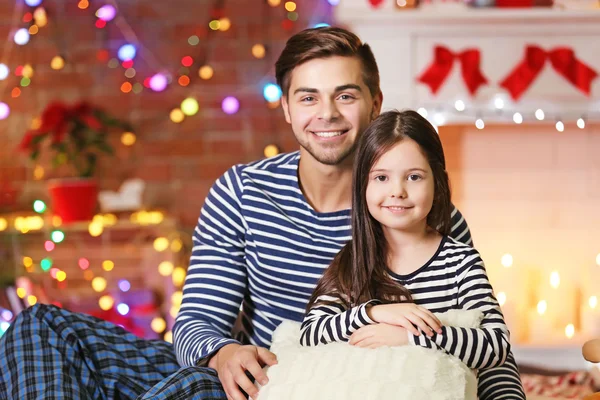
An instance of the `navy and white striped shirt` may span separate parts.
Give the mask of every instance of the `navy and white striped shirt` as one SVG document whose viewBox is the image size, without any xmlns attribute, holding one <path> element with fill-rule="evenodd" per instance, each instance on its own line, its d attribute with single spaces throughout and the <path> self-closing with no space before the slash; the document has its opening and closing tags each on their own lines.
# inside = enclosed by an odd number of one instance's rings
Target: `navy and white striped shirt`
<svg viewBox="0 0 600 400">
<path fill-rule="evenodd" d="M 480 328 L 472 329 L 443 326 L 441 334 L 434 333 L 433 337 L 409 335 L 409 341 L 414 344 L 429 348 L 438 348 L 461 359 L 469 368 L 478 369 L 500 366 L 505 362 L 510 347 L 508 330 L 499 305 L 495 298 L 479 253 L 471 247 L 448 237 L 443 237 L 436 252 L 427 263 L 411 274 L 399 275 L 389 271 L 391 277 L 410 291 L 415 303 L 424 307 L 433 312 L 443 312 L 453 309 L 480 310 L 484 316 Z M 302 324 L 301 345 L 312 346 L 338 341 L 348 341 L 353 333 L 364 326 L 375 323 L 366 312 L 367 305 L 375 305 L 382 302 L 369 302 L 347 309 L 339 298 L 330 294 L 318 297 L 316 304 L 306 316 Z"/>
<path fill-rule="evenodd" d="M 247 343 L 268 348 L 275 328 L 284 320 L 302 321 L 306 306 L 319 278 L 337 253 L 351 237 L 350 210 L 325 213 L 316 212 L 307 202 L 299 186 L 297 175 L 300 153 L 295 151 L 245 165 L 234 166 L 215 182 L 206 199 L 194 235 L 194 244 L 183 293 L 183 299 L 174 329 L 174 346 L 181 365 L 197 365 L 205 361 L 227 343 Z M 521 388 L 514 359 L 509 368 L 490 376 L 489 399 L 511 386 Z M 471 240 L 467 224 L 456 210 L 453 214 L 453 237 L 466 243 Z M 241 331 L 236 342 L 230 334 L 239 313 L 241 317 Z"/>
</svg>

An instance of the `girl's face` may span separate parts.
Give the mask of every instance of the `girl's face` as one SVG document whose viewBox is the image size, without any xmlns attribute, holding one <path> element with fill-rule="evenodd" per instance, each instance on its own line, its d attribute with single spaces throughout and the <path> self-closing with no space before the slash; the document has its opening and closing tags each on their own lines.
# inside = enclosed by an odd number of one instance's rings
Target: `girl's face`
<svg viewBox="0 0 600 400">
<path fill-rule="evenodd" d="M 404 138 L 387 152 L 383 154 L 373 166 L 369 173 L 366 191 L 366 201 L 369 212 L 382 226 L 384 231 L 395 230 L 406 232 L 420 232 L 426 228 L 427 217 L 432 208 L 434 196 L 434 177 L 430 166 L 417 143 L 411 139 Z"/>
</svg>

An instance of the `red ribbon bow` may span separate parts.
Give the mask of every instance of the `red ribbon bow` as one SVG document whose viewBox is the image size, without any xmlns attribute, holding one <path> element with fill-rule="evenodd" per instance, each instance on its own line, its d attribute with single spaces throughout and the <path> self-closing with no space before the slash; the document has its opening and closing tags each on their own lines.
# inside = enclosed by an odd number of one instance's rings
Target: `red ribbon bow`
<svg viewBox="0 0 600 400">
<path fill-rule="evenodd" d="M 454 53 L 444 46 L 437 45 L 434 50 L 434 60 L 424 72 L 419 76 L 418 81 L 422 82 L 430 87 L 433 94 L 438 91 L 449 74 L 456 58 L 460 60 L 463 79 L 471 95 L 474 95 L 480 86 L 488 82 L 480 70 L 480 51 L 477 49 L 467 49 L 459 53 Z"/>
<path fill-rule="evenodd" d="M 500 86 L 506 88 L 509 92 L 514 100 L 518 100 L 529 87 L 539 74 L 546 63 L 547 59 L 550 59 L 552 65 L 555 70 L 577 88 L 589 96 L 592 82 L 597 76 L 597 72 L 576 58 L 574 51 L 570 48 L 564 47 L 559 47 L 547 52 L 538 46 L 530 45 L 526 47 L 524 58 L 500 84 Z"/>
</svg>

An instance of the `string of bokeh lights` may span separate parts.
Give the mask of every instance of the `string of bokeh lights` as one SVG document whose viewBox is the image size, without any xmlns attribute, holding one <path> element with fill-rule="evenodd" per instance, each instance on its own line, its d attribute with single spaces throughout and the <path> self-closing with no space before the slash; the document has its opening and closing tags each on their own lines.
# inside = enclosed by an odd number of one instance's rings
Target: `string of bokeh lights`
<svg viewBox="0 0 600 400">
<path fill-rule="evenodd" d="M 178 65 L 178 73 L 169 72 L 169 68 L 161 66 L 154 55 L 138 38 L 125 17 L 119 10 L 116 0 L 108 0 L 95 11 L 95 28 L 104 30 L 110 23 L 119 29 L 125 41 L 116 51 L 107 49 L 97 50 L 97 59 L 101 62 L 106 62 L 109 68 L 123 67 L 126 80 L 120 84 L 120 92 L 138 94 L 146 89 L 155 92 L 162 92 L 175 82 L 183 87 L 189 86 L 193 77 L 190 68 L 197 67 L 197 77 L 205 81 L 212 79 L 215 71 L 208 61 L 205 54 L 195 60 L 191 55 L 183 56 Z M 20 22 L 24 27 L 13 26 L 12 39 L 5 44 L 5 54 L 11 45 L 25 46 L 40 30 L 48 25 L 48 15 L 43 5 L 43 0 L 25 0 L 25 4 L 28 8 Z M 223 0 L 217 0 L 209 13 L 207 38 L 202 44 L 207 47 L 212 33 L 225 32 L 231 28 L 232 22 L 227 16 L 223 16 Z M 266 4 L 273 8 L 283 8 L 285 16 L 281 23 L 281 28 L 287 31 L 292 30 L 299 16 L 295 1 L 266 0 Z M 198 113 L 199 105 L 196 97 L 190 95 L 181 101 L 179 105 L 170 110 L 169 117 L 174 123 L 180 123 L 187 117 Z M 19 84 L 11 90 L 11 97 L 15 98 L 20 96 L 23 89 L 31 85 L 34 69 L 30 63 L 13 67 L 14 75 L 21 78 Z M 282 95 L 280 88 L 274 82 L 267 82 L 261 89 L 264 98 L 270 107 L 276 107 Z M 228 115 L 236 114 L 240 109 L 239 99 L 234 95 L 226 95 L 221 102 L 221 110 Z M 154 72 L 140 80 L 134 66 L 139 56 Z M 68 62 L 63 55 L 57 54 L 50 60 L 50 67 L 57 71 L 62 70 Z M 256 59 L 264 58 L 267 51 L 264 43 L 254 43 L 250 51 Z M 11 69 L 3 60 L 0 64 L 0 82 L 10 77 Z M 10 114 L 10 105 L 4 101 L 0 101 L 0 120 L 8 118 Z M 197 46 L 202 43 L 198 35 L 190 35 L 187 41 L 190 46 Z M 88 10 L 91 6 L 89 0 L 79 0 L 77 7 L 82 10 Z M 15 13 L 19 13 L 23 4 L 18 0 Z M 328 26 L 328 23 L 316 23 L 313 27 Z M 329 5 L 337 5 L 339 1 L 328 0 Z"/>
</svg>

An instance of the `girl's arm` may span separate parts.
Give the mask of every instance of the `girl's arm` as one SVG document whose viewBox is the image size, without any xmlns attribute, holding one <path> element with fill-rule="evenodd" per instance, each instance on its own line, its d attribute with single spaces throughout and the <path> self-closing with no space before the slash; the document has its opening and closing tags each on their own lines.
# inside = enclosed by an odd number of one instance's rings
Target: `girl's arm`
<svg viewBox="0 0 600 400">
<path fill-rule="evenodd" d="M 327 344 L 333 342 L 347 342 L 352 334 L 361 327 L 376 323 L 367 315 L 367 308 L 373 305 L 380 304 L 379 300 L 372 300 L 347 310 L 338 297 L 325 295 L 318 297 L 315 306 L 306 314 L 301 326 L 301 336 L 300 343 L 304 346 L 315 346 L 319 344 Z"/>
<path fill-rule="evenodd" d="M 483 262 L 477 251 L 473 250 L 471 254 L 467 255 L 457 275 L 458 293 L 458 302 L 461 309 L 471 310 L 476 309 L 483 312 L 484 316 L 480 328 L 462 328 L 443 326 L 441 334 L 434 334 L 431 338 L 424 335 L 417 336 L 410 334 L 409 341 L 417 345 L 430 348 L 434 347 L 445 351 L 461 359 L 469 368 L 478 369 L 490 368 L 502 365 L 505 361 L 510 350 L 509 333 L 499 305 L 493 294 L 492 288 L 487 276 Z"/>
</svg>

